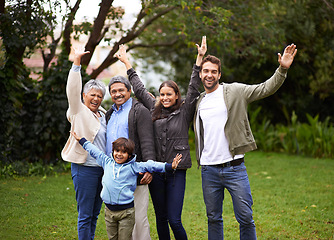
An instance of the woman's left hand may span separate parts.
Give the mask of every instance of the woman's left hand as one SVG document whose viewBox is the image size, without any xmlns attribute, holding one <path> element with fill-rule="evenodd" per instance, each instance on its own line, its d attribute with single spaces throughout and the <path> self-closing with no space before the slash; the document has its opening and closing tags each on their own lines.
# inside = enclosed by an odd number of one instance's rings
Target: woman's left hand
<svg viewBox="0 0 334 240">
<path fill-rule="evenodd" d="M 176 157 L 173 159 L 172 166 L 173 170 L 174 168 L 175 170 L 182 159 L 182 154 L 177 153 Z"/>
<path fill-rule="evenodd" d="M 128 58 L 127 57 L 126 49 L 124 45 L 122 43 L 119 47 L 119 50 L 115 55 L 121 62 L 125 64 L 127 70 L 130 70 L 128 69 L 132 68 L 132 66 Z"/>
<path fill-rule="evenodd" d="M 125 47 L 122 43 L 119 47 L 119 50 L 117 54 L 116 55 L 116 56 L 120 61 L 124 63 L 128 61 L 128 60 Z"/>
<path fill-rule="evenodd" d="M 71 131 L 70 130 L 71 135 L 75 137 L 74 138 L 78 141 L 81 139 L 75 132 Z"/>
</svg>

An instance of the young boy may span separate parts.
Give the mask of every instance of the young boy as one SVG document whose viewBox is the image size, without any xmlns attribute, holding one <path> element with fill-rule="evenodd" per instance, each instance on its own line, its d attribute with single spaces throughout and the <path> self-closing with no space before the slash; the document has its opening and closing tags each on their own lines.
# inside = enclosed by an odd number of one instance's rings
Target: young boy
<svg viewBox="0 0 334 240">
<path fill-rule="evenodd" d="M 70 132 L 75 138 L 90 155 L 95 158 L 98 164 L 104 168 L 104 174 L 102 180 L 102 187 L 101 197 L 106 206 L 105 211 L 105 219 L 108 237 L 110 239 L 128 239 L 130 240 L 135 222 L 134 202 L 134 198 L 133 194 L 137 184 L 137 177 L 139 173 L 148 172 L 161 172 L 170 171 L 176 169 L 183 156 L 179 153 L 174 159 L 172 164 L 156 162 L 150 160 L 146 162 L 135 162 L 137 156 L 133 155 L 135 143 L 131 140 L 126 138 L 119 138 L 112 143 L 112 147 L 113 151 L 110 157 L 100 150 L 93 144 L 84 138 L 79 138 L 75 132 Z"/>
</svg>

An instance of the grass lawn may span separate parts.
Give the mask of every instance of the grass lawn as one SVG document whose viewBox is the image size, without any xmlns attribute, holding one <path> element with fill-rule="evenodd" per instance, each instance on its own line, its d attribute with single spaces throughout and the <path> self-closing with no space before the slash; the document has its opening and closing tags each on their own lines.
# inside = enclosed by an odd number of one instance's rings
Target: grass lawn
<svg viewBox="0 0 334 240">
<path fill-rule="evenodd" d="M 254 203 L 253 209 L 258 239 L 333 239 L 334 231 L 334 159 L 317 159 L 273 153 L 265 153 L 257 151 L 246 154 L 246 164 L 251 186 Z M 66 173 L 57 176 L 47 177 L 33 177 L 18 179 L 8 179 L 0 180 L 0 239 L 77 239 L 76 226 L 77 217 L 75 195 L 70 174 Z M 202 194 L 200 172 L 194 160 L 193 166 L 187 173 L 187 184 L 182 218 L 189 239 L 207 239 L 207 222 Z M 225 239 L 239 239 L 238 224 L 234 217 L 230 195 L 226 191 L 224 205 L 224 229 Z M 96 239 L 107 239 L 104 220 L 104 210 L 102 210 L 98 223 L 96 234 Z M 151 239 L 158 239 L 155 227 L 155 218 L 152 204 L 150 204 L 148 214 L 151 227 Z"/>
</svg>

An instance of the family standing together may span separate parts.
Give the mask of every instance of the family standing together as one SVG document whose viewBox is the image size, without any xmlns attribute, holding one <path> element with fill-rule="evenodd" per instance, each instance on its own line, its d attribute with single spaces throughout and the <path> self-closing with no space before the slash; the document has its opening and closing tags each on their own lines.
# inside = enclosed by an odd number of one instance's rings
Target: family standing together
<svg viewBox="0 0 334 240">
<path fill-rule="evenodd" d="M 246 170 L 244 156 L 246 152 L 256 149 L 256 145 L 247 116 L 247 104 L 266 97 L 276 92 L 283 83 L 297 52 L 296 46 L 292 44 L 287 46 L 282 55 L 278 54 L 279 66 L 272 77 L 260 84 L 250 85 L 238 83 L 218 83 L 221 76 L 221 63 L 218 58 L 210 55 L 206 56 L 206 37 L 203 36 L 201 46 L 197 45 L 198 52 L 196 62 L 193 68 L 185 99 L 181 98 L 181 94 L 178 85 L 172 80 L 164 81 L 159 88 L 159 97 L 155 98 L 144 86 L 127 57 L 125 46 L 121 45 L 116 57 L 126 66 L 128 78 L 118 76 L 111 78 L 108 87 L 114 105 L 106 112 L 101 106 L 105 91 L 105 85 L 97 80 L 89 80 L 82 89 L 81 69 L 80 62 L 82 56 L 89 53 L 82 48 L 74 49 L 74 61 L 68 77 L 66 90 L 69 106 L 66 117 L 71 124 L 71 133 L 62 152 L 62 158 L 71 163 L 71 172 L 76 196 L 78 216 L 78 239 L 94 239 L 97 220 L 103 201 L 105 205 L 105 221 L 109 239 L 151 239 L 147 214 L 150 193 L 156 217 L 156 226 L 159 239 L 170 239 L 170 228 L 176 240 L 189 239 L 181 220 L 186 184 L 186 171 L 192 166 L 188 136 L 190 124 L 194 125 L 197 161 L 201 169 L 203 197 L 206 208 L 208 227 L 208 239 L 212 240 L 223 239 L 223 202 L 225 188 L 231 194 L 235 216 L 240 226 L 240 239 L 256 239 L 256 234 L 252 211 L 253 202 Z M 200 94 L 199 89 L 202 84 L 205 91 Z M 136 98 L 131 97 L 131 86 Z"/>
</svg>

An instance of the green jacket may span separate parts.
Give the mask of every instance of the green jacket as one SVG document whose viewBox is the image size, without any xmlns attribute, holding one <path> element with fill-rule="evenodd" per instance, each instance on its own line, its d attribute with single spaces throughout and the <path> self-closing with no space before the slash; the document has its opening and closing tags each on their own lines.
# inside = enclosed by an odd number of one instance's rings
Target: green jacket
<svg viewBox="0 0 334 240">
<path fill-rule="evenodd" d="M 228 113 L 227 120 L 225 127 L 225 134 L 229 143 L 229 149 L 232 156 L 233 157 L 238 154 L 242 154 L 257 149 L 256 143 L 251 130 L 249 120 L 248 121 L 247 108 L 248 104 L 252 102 L 269 96 L 275 93 L 283 83 L 287 74 L 287 69 L 280 67 L 275 71 L 274 75 L 264 82 L 260 84 L 249 85 L 240 83 L 223 83 L 224 98 Z M 204 91 L 199 97 L 196 105 L 196 109 L 193 122 L 194 126 L 196 150 L 196 156 L 199 166 L 200 164 L 200 159 L 204 144 L 203 125 L 201 120 L 198 115 L 198 108 L 201 101 L 206 94 Z"/>
</svg>

